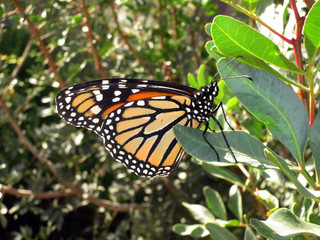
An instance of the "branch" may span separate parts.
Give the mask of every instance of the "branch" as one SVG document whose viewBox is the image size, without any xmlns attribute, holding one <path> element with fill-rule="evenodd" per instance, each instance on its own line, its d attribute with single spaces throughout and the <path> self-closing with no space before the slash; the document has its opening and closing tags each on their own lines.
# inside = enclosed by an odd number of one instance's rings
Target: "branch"
<svg viewBox="0 0 320 240">
<path fill-rule="evenodd" d="M 22 15 L 23 15 L 27 22 L 29 27 L 30 28 L 33 35 L 39 43 L 39 48 L 40 46 L 41 51 L 48 63 L 49 67 L 49 71 L 53 72 L 59 83 L 61 89 L 65 87 L 65 84 L 61 77 L 56 65 L 55 61 L 53 60 L 49 52 L 47 47 L 44 42 L 41 38 L 37 27 L 34 25 L 26 14 L 24 10 L 20 4 L 18 0 L 12 0 L 16 7 Z"/>
<path fill-rule="evenodd" d="M 137 210 L 141 211 L 146 210 L 151 208 L 150 204 L 138 204 L 134 203 L 130 204 L 125 204 L 113 203 L 110 201 L 90 196 L 85 197 L 85 195 L 80 188 L 68 189 L 61 191 L 36 192 L 30 190 L 13 188 L 2 184 L 0 192 L 4 195 L 7 194 L 12 195 L 18 198 L 25 198 L 31 196 L 37 199 L 48 199 L 68 197 L 73 196 L 77 196 L 82 198 L 82 199 L 94 204 L 105 208 L 109 210 L 120 212 L 127 212 L 131 210 Z"/>
<path fill-rule="evenodd" d="M 47 165 L 52 173 L 54 178 L 55 178 L 57 177 L 57 173 L 55 168 L 52 162 L 43 156 L 39 151 L 29 140 L 22 132 L 20 128 L 16 122 L 12 117 L 8 109 L 5 104 L 4 100 L 3 99 L 1 95 L 0 97 L 0 106 L 4 111 L 9 123 L 11 124 L 21 141 L 26 147 L 38 160 Z"/>
<path fill-rule="evenodd" d="M 89 45 L 90 43 L 90 48 L 94 59 L 95 65 L 95 69 L 98 71 L 102 78 L 106 78 L 108 77 L 106 73 L 103 69 L 102 67 L 101 60 L 96 49 L 95 48 L 94 43 L 95 39 L 93 35 L 92 29 L 90 23 L 90 18 L 85 4 L 85 0 L 82 0 L 82 3 L 80 7 L 81 7 L 85 18 L 84 24 L 88 29 L 88 31 L 86 33 L 88 41 Z"/>
</svg>

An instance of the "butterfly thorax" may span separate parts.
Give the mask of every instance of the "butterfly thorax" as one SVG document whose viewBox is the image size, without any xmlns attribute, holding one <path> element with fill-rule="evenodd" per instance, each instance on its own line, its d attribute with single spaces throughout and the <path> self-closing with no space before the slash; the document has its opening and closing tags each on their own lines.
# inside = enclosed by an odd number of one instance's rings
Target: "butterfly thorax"
<svg viewBox="0 0 320 240">
<path fill-rule="evenodd" d="M 218 95 L 219 89 L 216 82 L 212 82 L 207 86 L 195 91 L 194 94 L 194 98 L 191 104 L 191 117 L 198 120 L 200 122 L 208 122 L 213 113 L 213 99 Z"/>
</svg>

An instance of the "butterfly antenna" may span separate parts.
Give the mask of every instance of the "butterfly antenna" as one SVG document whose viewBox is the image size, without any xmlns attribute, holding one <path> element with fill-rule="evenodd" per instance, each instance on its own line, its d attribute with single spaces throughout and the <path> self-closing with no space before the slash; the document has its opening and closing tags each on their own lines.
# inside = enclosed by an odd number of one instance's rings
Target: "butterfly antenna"
<svg viewBox="0 0 320 240">
<path fill-rule="evenodd" d="M 217 72 L 216 72 L 212 78 L 213 79 L 223 70 L 230 64 L 238 58 L 244 58 L 242 56 L 238 56 L 236 57 L 235 57 L 232 59 L 226 64 Z"/>
</svg>

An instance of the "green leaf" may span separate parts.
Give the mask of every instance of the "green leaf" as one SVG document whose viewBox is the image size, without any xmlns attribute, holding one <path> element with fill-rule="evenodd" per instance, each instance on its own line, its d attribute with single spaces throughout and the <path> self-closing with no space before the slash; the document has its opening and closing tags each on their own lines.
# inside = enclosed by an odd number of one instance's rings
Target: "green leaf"
<svg viewBox="0 0 320 240">
<path fill-rule="evenodd" d="M 220 15 L 214 18 L 211 30 L 212 38 L 218 50 L 228 57 L 233 58 L 239 56 L 244 58 L 241 60 L 252 66 L 276 73 L 267 65 L 270 64 L 286 70 L 305 75 L 306 73 L 285 57 L 280 51 L 279 47 L 273 42 L 260 33 L 241 22 L 230 17 Z"/>
<path fill-rule="evenodd" d="M 277 198 L 268 191 L 266 190 L 258 190 L 257 192 L 257 196 L 262 204 L 269 210 L 274 208 L 278 208 L 279 206 L 279 202 Z"/>
<path fill-rule="evenodd" d="M 237 186 L 235 185 L 234 185 L 230 188 L 229 195 L 228 206 L 232 213 L 238 218 L 240 222 L 242 222 L 243 212 L 242 203 L 242 199 L 241 194 Z"/>
<path fill-rule="evenodd" d="M 318 1 L 317 1 L 310 10 L 306 18 L 303 33 L 304 31 L 304 39 L 305 47 L 310 61 L 312 64 L 319 51 L 320 45 L 320 33 L 319 35 L 320 29 L 320 24 L 319 26 L 320 18 L 320 2 Z"/>
<path fill-rule="evenodd" d="M 242 64 L 237 64 L 231 63 L 219 74 L 224 78 L 248 74 L 253 80 L 251 81 L 246 78 L 233 78 L 225 79 L 225 81 L 231 90 L 248 110 L 258 119 L 267 125 L 274 138 L 280 140 L 291 152 L 300 164 L 303 165 L 304 159 L 304 152 L 308 137 L 308 114 L 302 102 L 294 92 L 291 87 L 287 85 L 271 74 L 262 70 L 258 70 Z M 227 59 L 220 59 L 217 64 L 219 70 L 229 62 Z"/>
<path fill-rule="evenodd" d="M 318 180 L 317 182 L 319 182 L 320 174 L 320 147 L 319 149 L 320 143 L 320 113 L 319 111 L 314 121 L 310 130 L 310 136 L 309 140 L 311 149 L 313 154 L 312 154 L 314 159 L 316 172 L 317 172 L 317 176 Z"/>
<path fill-rule="evenodd" d="M 227 220 L 226 208 L 225 207 L 222 199 L 219 193 L 211 188 L 207 186 L 203 188 L 203 192 L 205 196 L 207 206 L 215 216 L 221 219 L 226 220 Z"/>
<path fill-rule="evenodd" d="M 221 132 L 211 132 L 206 134 L 206 137 L 213 146 L 214 146 L 220 157 L 220 162 L 217 162 L 217 157 L 215 153 L 204 139 L 202 130 L 190 128 L 179 125 L 174 127 L 174 133 L 179 142 L 187 152 L 187 153 L 200 160 L 205 161 L 220 166 L 226 163 L 235 163 L 222 136 Z M 237 161 L 251 167 L 262 169 L 277 169 L 276 165 L 271 162 L 264 154 L 265 145 L 255 138 L 249 135 L 248 133 L 239 131 L 225 131 L 224 133 L 237 159 Z"/>
<path fill-rule="evenodd" d="M 187 78 L 190 86 L 194 88 L 199 89 L 200 87 L 198 83 L 192 73 L 188 73 Z"/>
<path fill-rule="evenodd" d="M 209 231 L 206 229 L 204 225 L 200 224 L 189 225 L 183 224 L 175 224 L 172 228 L 173 231 L 177 234 L 181 236 L 184 236 L 189 235 L 196 238 L 204 237 L 208 235 L 209 235 Z"/>
<path fill-rule="evenodd" d="M 216 219 L 215 218 L 209 210 L 203 206 L 198 204 L 191 204 L 184 202 L 183 201 L 182 205 L 187 208 L 195 220 L 199 221 L 201 223 L 212 222 Z"/>
<path fill-rule="evenodd" d="M 207 172 L 215 177 L 226 180 L 227 181 L 237 185 L 241 187 L 244 187 L 245 185 L 237 175 L 232 171 L 226 168 L 220 167 L 215 165 L 211 163 L 203 162 L 202 166 Z"/>
<path fill-rule="evenodd" d="M 219 226 L 213 223 L 209 223 L 205 224 L 206 229 L 209 231 L 210 235 L 213 239 L 217 239 L 232 240 L 237 240 L 237 239 L 231 232 L 226 229 Z"/>
<path fill-rule="evenodd" d="M 251 223 L 254 228 L 261 234 L 266 237 L 275 240 L 283 240 L 291 238 L 302 234 L 320 236 L 320 226 L 315 224 L 310 223 L 303 221 L 297 217 L 291 212 L 288 209 L 282 208 L 272 214 L 266 221 L 262 221 L 257 219 L 251 219 Z"/>
</svg>

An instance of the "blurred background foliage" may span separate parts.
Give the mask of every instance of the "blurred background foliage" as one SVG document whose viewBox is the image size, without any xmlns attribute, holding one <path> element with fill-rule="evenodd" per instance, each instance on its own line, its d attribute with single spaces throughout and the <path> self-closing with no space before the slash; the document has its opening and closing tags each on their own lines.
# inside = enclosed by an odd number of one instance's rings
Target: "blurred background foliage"
<svg viewBox="0 0 320 240">
<path fill-rule="evenodd" d="M 112 159 L 103 146 L 102 139 L 92 132 L 68 125 L 56 114 L 54 97 L 63 87 L 90 80 L 112 77 L 146 78 L 187 84 L 188 72 L 197 77 L 199 68 L 208 80 L 216 72 L 215 63 L 208 55 L 204 46 L 209 37 L 205 33 L 204 27 L 207 22 L 211 22 L 214 15 L 230 13 L 230 8 L 208 0 L 161 0 L 113 1 L 13 0 L 0 3 L 0 93 L 0 181 L 2 192 L 0 203 L 0 239 L 183 239 L 170 229 L 177 223 L 196 223 L 181 202 L 205 204 L 203 188 L 209 186 L 219 192 L 225 201 L 231 185 L 205 172 L 201 166 L 187 156 L 176 173 L 166 178 L 145 179 L 128 172 L 124 166 Z M 265 209 L 256 205 L 254 196 L 242 192 L 245 213 L 253 217 L 264 218 Z M 255 122 L 251 132 L 261 139 L 266 132 L 262 123 Z M 246 124 L 249 118 L 238 105 L 236 113 L 240 122 Z M 229 90 L 223 84 L 220 91 L 226 102 L 233 97 Z M 244 233 L 238 229 L 234 234 L 241 237 Z M 228 216 L 234 216 L 233 212 L 228 212 Z"/>
</svg>

